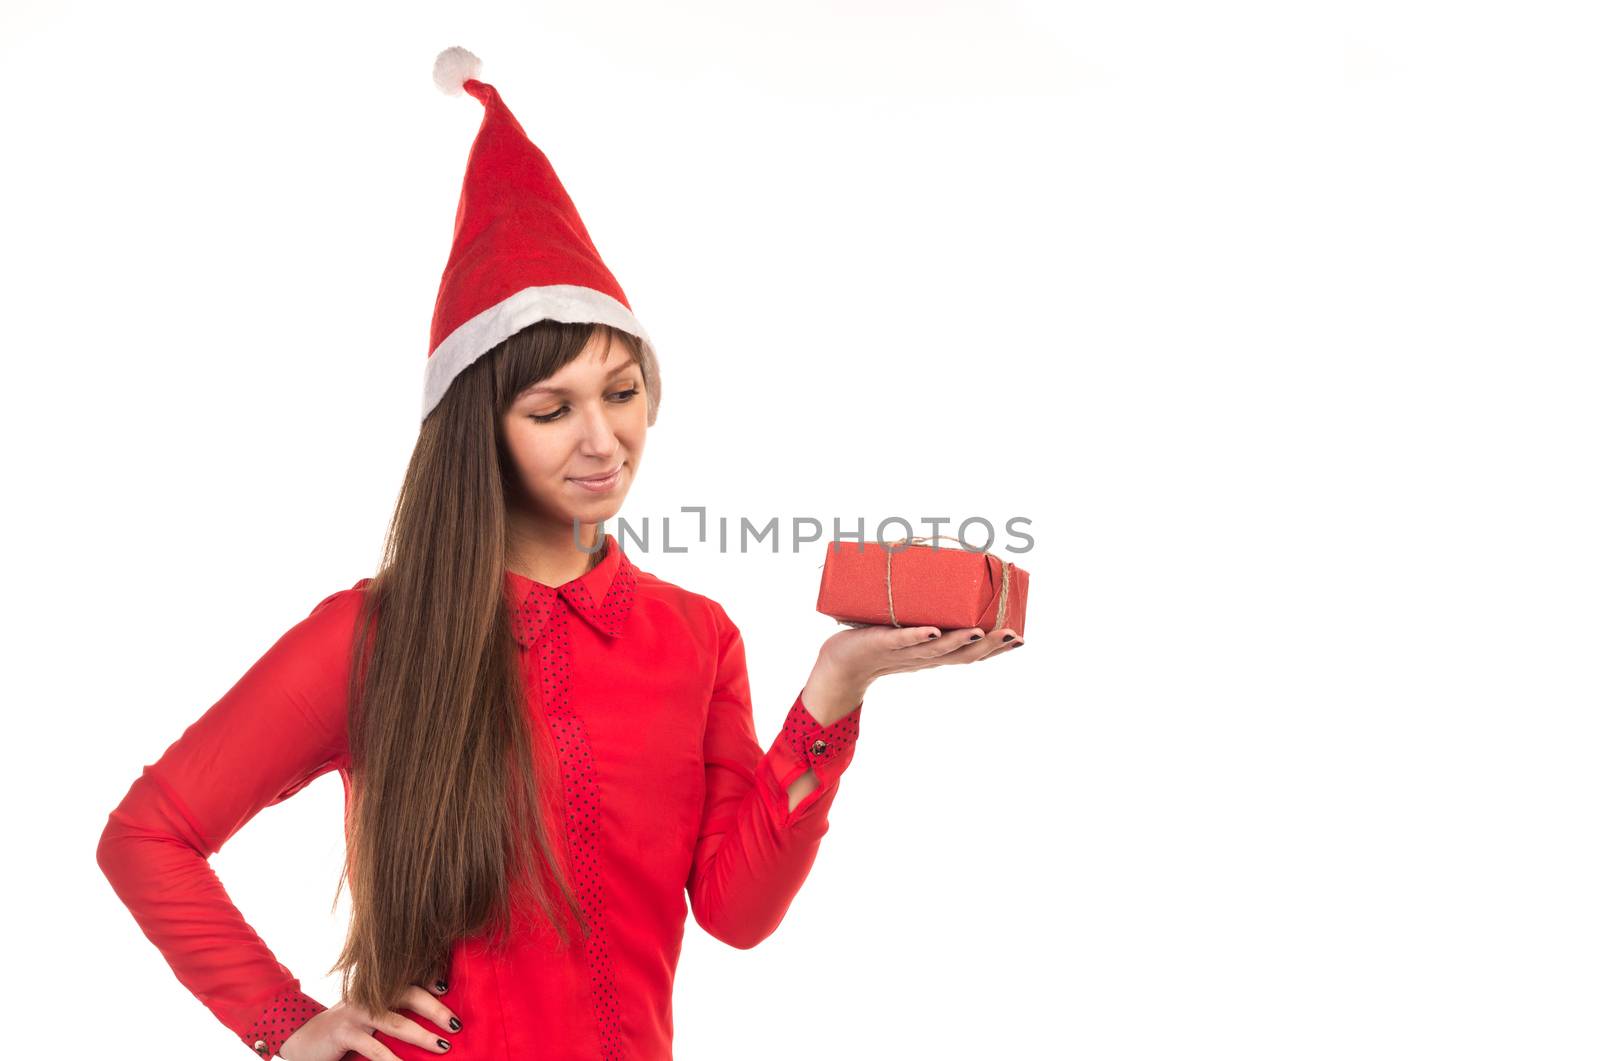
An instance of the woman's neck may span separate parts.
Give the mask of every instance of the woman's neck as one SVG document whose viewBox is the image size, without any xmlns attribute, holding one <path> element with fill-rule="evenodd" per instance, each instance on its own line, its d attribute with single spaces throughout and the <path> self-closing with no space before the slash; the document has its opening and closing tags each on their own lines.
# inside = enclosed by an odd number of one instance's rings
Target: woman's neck
<svg viewBox="0 0 1600 1061">
<path fill-rule="evenodd" d="M 557 587 L 581 576 L 598 564 L 602 557 L 604 539 L 599 524 L 583 524 L 579 532 L 591 551 L 587 552 L 575 545 L 572 523 L 552 525 L 512 518 L 508 520 L 507 568 L 518 574 L 550 587 Z"/>
</svg>

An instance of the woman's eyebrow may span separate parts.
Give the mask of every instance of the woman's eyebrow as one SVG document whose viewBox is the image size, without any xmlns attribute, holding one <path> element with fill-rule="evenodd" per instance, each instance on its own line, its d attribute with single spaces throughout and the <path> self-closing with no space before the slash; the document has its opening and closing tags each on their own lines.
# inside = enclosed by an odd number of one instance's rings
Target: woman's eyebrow
<svg viewBox="0 0 1600 1061">
<path fill-rule="evenodd" d="M 539 384 L 526 389 L 522 394 L 527 395 L 539 393 L 567 394 L 571 393 L 565 388 L 544 384 Z M 632 371 L 636 366 L 629 364 L 614 369 L 605 377 L 608 381 L 618 375 Z"/>
</svg>

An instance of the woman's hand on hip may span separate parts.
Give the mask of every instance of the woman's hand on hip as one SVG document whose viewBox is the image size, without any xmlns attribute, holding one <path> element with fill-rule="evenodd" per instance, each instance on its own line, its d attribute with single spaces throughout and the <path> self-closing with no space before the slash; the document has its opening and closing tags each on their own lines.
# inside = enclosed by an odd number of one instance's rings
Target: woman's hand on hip
<svg viewBox="0 0 1600 1061">
<path fill-rule="evenodd" d="M 280 1047 L 279 1056 L 288 1061 L 339 1061 L 350 1056 L 377 1061 L 400 1061 L 396 1054 L 373 1036 L 373 1031 L 380 1031 L 396 1039 L 422 1047 L 436 1054 L 449 1052 L 449 1042 L 428 1031 L 412 1020 L 392 1010 L 375 1014 L 342 1001 L 309 1020 L 292 1034 Z M 459 1031 L 460 1023 L 453 1012 L 429 989 L 414 984 L 402 995 L 401 1006 L 428 1019 L 438 1026 Z"/>
</svg>

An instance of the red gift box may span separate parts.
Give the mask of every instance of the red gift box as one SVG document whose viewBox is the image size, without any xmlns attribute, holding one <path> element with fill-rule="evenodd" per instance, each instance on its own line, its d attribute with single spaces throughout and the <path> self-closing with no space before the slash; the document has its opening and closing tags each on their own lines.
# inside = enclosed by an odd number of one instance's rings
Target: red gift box
<svg viewBox="0 0 1600 1061">
<path fill-rule="evenodd" d="M 1023 636 L 1029 574 L 1025 570 L 990 553 L 968 551 L 964 546 L 946 547 L 924 544 L 944 536 L 916 537 L 883 544 L 867 541 L 835 541 L 828 543 L 816 610 L 849 625 L 936 626 L 943 630 L 973 627 L 988 630 L 1007 628 Z"/>
</svg>

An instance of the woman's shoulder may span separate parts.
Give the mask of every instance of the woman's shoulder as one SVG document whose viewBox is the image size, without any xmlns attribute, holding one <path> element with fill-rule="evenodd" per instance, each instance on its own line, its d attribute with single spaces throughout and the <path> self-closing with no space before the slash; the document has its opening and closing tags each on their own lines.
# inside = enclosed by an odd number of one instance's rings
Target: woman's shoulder
<svg viewBox="0 0 1600 1061">
<path fill-rule="evenodd" d="M 680 584 L 663 579 L 634 565 L 635 600 L 646 600 L 657 606 L 678 614 L 705 627 L 721 630 L 731 627 L 732 623 L 722 605 L 708 594 L 690 589 Z"/>
<path fill-rule="evenodd" d="M 326 612 L 340 613 L 353 609 L 358 609 L 364 602 L 368 594 L 368 587 L 375 581 L 370 577 L 363 577 L 349 587 L 336 590 L 321 599 L 311 610 L 309 618 Z"/>
<path fill-rule="evenodd" d="M 293 644 L 300 650 L 322 658 L 331 665 L 342 661 L 344 653 L 351 644 L 366 604 L 373 578 L 361 578 L 349 586 L 326 593 L 320 600 L 299 618 L 284 636 L 284 641 Z"/>
</svg>

